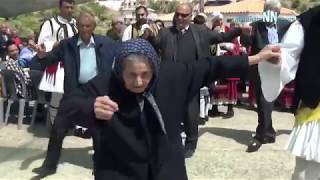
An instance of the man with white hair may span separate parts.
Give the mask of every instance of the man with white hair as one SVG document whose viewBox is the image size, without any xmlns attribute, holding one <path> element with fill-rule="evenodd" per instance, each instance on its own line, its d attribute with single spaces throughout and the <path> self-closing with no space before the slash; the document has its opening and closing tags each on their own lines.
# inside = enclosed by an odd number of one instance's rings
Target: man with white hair
<svg viewBox="0 0 320 180">
<path fill-rule="evenodd" d="M 289 21 L 278 18 L 280 13 L 281 8 L 281 4 L 279 0 L 266 0 L 264 6 L 263 19 L 259 21 L 252 23 L 253 30 L 251 37 L 252 54 L 256 54 L 264 47 L 268 44 L 272 44 L 280 42 L 291 23 Z M 256 133 L 252 140 L 249 143 L 248 147 L 247 152 L 255 152 L 260 148 L 262 144 L 274 143 L 276 138 L 276 133 L 272 125 L 272 116 L 271 118 L 274 102 L 267 102 L 265 98 L 262 93 L 260 76 L 258 72 L 258 68 L 259 67 L 255 66 L 251 69 L 251 73 L 249 75 L 250 80 L 254 83 L 256 95 L 257 108 L 258 118 L 258 125 L 256 129 Z"/>
<path fill-rule="evenodd" d="M 223 15 L 219 12 L 216 12 L 212 13 L 211 21 L 212 25 L 211 28 L 212 28 L 211 30 L 221 31 L 220 30 L 221 25 L 222 27 L 223 21 Z M 219 28 L 220 29 L 215 29 L 215 28 Z"/>
<path fill-rule="evenodd" d="M 111 27 L 112 25 L 111 29 L 108 30 L 106 34 L 108 36 L 115 40 L 121 40 L 122 38 L 123 33 L 125 28 L 124 22 L 124 18 L 120 16 L 116 16 L 112 18 Z"/>
</svg>

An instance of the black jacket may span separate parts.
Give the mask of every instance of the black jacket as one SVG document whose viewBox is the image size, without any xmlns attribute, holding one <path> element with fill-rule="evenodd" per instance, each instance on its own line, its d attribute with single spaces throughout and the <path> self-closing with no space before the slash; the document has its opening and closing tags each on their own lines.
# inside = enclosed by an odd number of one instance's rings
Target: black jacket
<svg viewBox="0 0 320 180">
<path fill-rule="evenodd" d="M 253 35 L 251 38 L 252 54 L 256 54 L 267 45 L 270 44 L 268 38 L 268 31 L 264 22 L 260 21 L 256 21 L 251 24 L 253 29 Z M 289 27 L 290 27 L 291 23 L 290 21 L 282 19 L 278 19 L 277 24 L 278 38 L 280 42 L 281 40 Z"/>
<path fill-rule="evenodd" d="M 124 87 L 121 82 L 114 77 L 114 74 L 103 74 L 98 76 L 86 84 L 69 95 L 62 101 L 61 106 L 68 111 L 69 118 L 76 119 L 95 125 L 101 133 L 101 149 L 99 157 L 95 158 L 96 172 L 96 179 L 129 180 L 187 180 L 187 175 L 185 165 L 180 128 L 180 124 L 184 117 L 185 107 L 188 102 L 199 90 L 205 83 L 213 81 L 221 77 L 230 75 L 231 74 L 240 76 L 247 71 L 248 64 L 247 57 L 214 57 L 187 65 L 178 63 L 162 62 L 158 76 L 151 91 L 159 108 L 164 122 L 166 133 L 161 130 L 159 122 L 155 121 L 156 115 L 150 104 L 146 101 L 142 113 L 139 105 L 136 100 L 137 96 L 129 92 Z M 115 113 L 112 120 L 108 121 L 97 120 L 94 115 L 94 102 L 96 97 L 106 95 L 119 104 L 119 111 Z"/>
<path fill-rule="evenodd" d="M 77 45 L 78 37 L 80 36 L 76 35 L 71 38 L 64 40 L 60 42 L 58 47 L 53 49 L 51 52 L 50 51 L 44 59 L 38 59 L 41 64 L 46 66 L 55 64 L 60 61 L 62 61 L 64 65 L 65 76 L 64 79 L 64 94 L 68 94 L 74 89 L 80 86 L 78 79 L 79 79 L 80 63 L 80 53 L 79 49 Z M 98 73 L 109 72 L 111 71 L 112 63 L 114 59 L 116 51 L 118 47 L 119 43 L 107 37 L 98 35 L 94 35 L 95 47 L 96 53 L 97 69 Z"/>
<path fill-rule="evenodd" d="M 197 55 L 197 59 L 203 59 L 203 58 L 211 56 L 210 51 L 210 45 L 215 44 L 217 44 L 223 42 L 231 42 L 233 39 L 241 34 L 241 29 L 237 28 L 229 32 L 223 33 L 219 33 L 215 31 L 211 31 L 207 28 L 205 26 L 193 24 L 190 24 L 189 28 L 190 28 L 192 33 L 193 39 L 195 43 Z M 168 28 L 162 28 L 160 31 L 160 44 L 159 42 L 160 53 L 163 60 L 173 61 L 177 61 L 176 56 L 175 58 L 177 40 L 176 35 L 178 31 L 175 26 L 172 26 Z"/>
<path fill-rule="evenodd" d="M 247 37 L 251 40 L 249 40 L 251 47 L 251 54 L 254 55 L 256 54 L 267 45 L 270 44 L 268 38 L 268 31 L 264 22 L 262 21 L 256 21 L 251 24 L 253 29 L 253 34 L 251 37 Z M 277 25 L 276 24 L 277 28 L 279 43 L 290 26 L 291 22 L 287 20 L 279 19 L 278 18 Z M 250 67 L 250 72 L 249 70 L 248 77 L 249 79 L 254 81 L 258 81 L 259 76 L 258 75 L 258 67 L 259 66 L 255 65 Z"/>
</svg>

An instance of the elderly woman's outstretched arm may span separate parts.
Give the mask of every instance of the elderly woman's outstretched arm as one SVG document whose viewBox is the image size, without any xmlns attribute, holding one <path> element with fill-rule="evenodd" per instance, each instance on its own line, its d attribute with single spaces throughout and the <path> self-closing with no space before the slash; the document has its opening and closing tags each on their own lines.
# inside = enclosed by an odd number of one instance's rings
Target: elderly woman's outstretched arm
<svg viewBox="0 0 320 180">
<path fill-rule="evenodd" d="M 252 56 L 233 56 L 209 57 L 202 61 L 197 61 L 196 63 L 185 65 L 184 72 L 179 73 L 183 73 L 188 85 L 188 97 L 192 97 L 197 94 L 200 88 L 216 80 L 224 78 L 237 77 L 245 77 L 246 74 L 250 65 L 258 64 L 262 61 L 267 61 L 271 63 L 278 64 L 281 54 L 280 47 L 275 45 L 268 45 L 257 54 Z"/>
</svg>

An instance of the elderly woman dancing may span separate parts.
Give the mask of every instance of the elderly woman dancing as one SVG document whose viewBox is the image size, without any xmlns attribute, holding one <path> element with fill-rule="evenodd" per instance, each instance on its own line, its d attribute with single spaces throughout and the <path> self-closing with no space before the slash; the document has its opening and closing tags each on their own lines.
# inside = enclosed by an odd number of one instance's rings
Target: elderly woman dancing
<svg viewBox="0 0 320 180">
<path fill-rule="evenodd" d="M 230 75 L 241 75 L 245 74 L 249 65 L 258 63 L 264 59 L 278 58 L 280 54 L 278 46 L 268 46 L 255 56 L 245 57 L 211 57 L 193 64 L 183 64 L 167 62 L 160 63 L 160 59 L 151 45 L 146 40 L 138 39 L 123 42 L 119 53 L 114 62 L 113 73 L 99 75 L 76 91 L 63 101 L 62 105 L 69 113 L 70 118 L 81 120 L 98 127 L 101 134 L 100 145 L 95 147 L 96 158 L 95 159 L 96 170 L 95 179 L 130 180 L 187 180 L 183 148 L 181 143 L 180 126 L 185 114 L 185 107 L 187 103 L 199 90 L 205 84 L 218 78 Z"/>
</svg>

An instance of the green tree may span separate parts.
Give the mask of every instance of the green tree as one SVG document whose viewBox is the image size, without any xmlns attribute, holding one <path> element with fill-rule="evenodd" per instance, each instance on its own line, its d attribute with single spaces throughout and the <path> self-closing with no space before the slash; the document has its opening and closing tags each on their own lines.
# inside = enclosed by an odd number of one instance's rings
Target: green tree
<svg viewBox="0 0 320 180">
<path fill-rule="evenodd" d="M 10 25 L 9 26 L 17 30 L 18 31 L 20 36 L 25 38 L 32 34 L 34 33 L 32 32 L 38 32 L 42 23 L 47 19 L 51 18 L 52 17 L 58 13 L 58 9 L 56 8 L 57 9 L 52 9 L 36 12 L 20 15 L 16 17 L 11 18 L 7 21 L 3 19 L 0 19 L 0 22 L 6 22 Z M 77 16 L 79 15 L 81 11 L 87 11 L 95 13 L 96 17 L 97 25 L 96 32 L 94 33 L 100 34 L 104 34 L 106 33 L 106 29 L 110 27 L 111 21 L 112 16 L 119 13 L 93 2 L 89 2 L 91 3 L 80 4 L 82 5 L 77 5 L 75 11 L 74 15 Z"/>
<path fill-rule="evenodd" d="M 171 1 L 166 4 L 161 1 L 157 1 L 152 0 L 148 1 L 148 2 L 147 6 L 152 9 L 155 10 L 156 13 L 170 13 L 174 12 L 176 7 L 179 3 L 179 1 Z"/>
</svg>

